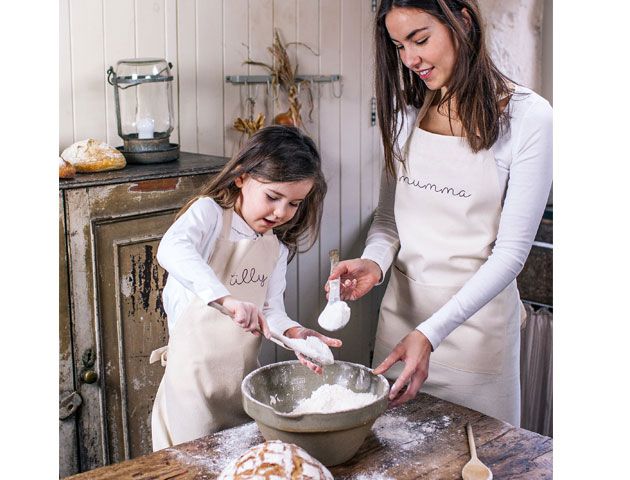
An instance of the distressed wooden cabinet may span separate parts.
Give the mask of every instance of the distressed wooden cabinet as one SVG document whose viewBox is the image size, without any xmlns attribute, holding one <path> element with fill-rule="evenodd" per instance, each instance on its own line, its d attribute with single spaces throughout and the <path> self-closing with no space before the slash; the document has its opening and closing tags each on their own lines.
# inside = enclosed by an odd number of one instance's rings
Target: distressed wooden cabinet
<svg viewBox="0 0 630 480">
<path fill-rule="evenodd" d="M 171 224 L 178 209 L 226 162 L 226 158 L 183 153 L 177 162 L 152 165 L 131 165 L 120 171 L 81 175 L 71 180 L 61 180 L 59 193 L 60 279 L 59 333 L 60 337 L 60 477 L 151 452 L 150 413 L 163 369 L 159 364 L 148 365 L 150 351 L 167 343 L 167 324 L 161 301 L 161 292 L 166 280 L 166 273 L 155 261 L 156 250 L 162 235 Z"/>
</svg>

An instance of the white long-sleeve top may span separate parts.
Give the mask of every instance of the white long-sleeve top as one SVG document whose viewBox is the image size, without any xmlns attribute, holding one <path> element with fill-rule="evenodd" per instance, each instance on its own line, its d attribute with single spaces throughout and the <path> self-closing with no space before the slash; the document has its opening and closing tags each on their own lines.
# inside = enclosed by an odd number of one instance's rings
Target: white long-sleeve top
<svg viewBox="0 0 630 480">
<path fill-rule="evenodd" d="M 485 263 L 478 270 L 446 304 L 416 328 L 428 338 L 434 349 L 456 328 L 479 310 L 509 285 L 521 271 L 529 253 L 548 199 L 552 181 L 553 166 L 552 155 L 552 109 L 547 101 L 529 89 L 517 86 L 509 104 L 510 126 L 497 140 L 490 150 L 494 155 L 500 182 L 505 192 L 497 237 L 492 252 Z M 390 267 L 400 246 L 394 215 L 395 181 L 387 179 L 384 171 L 381 182 L 379 203 L 369 232 L 362 257 L 375 261 L 380 267 L 384 275 Z M 401 149 L 416 122 L 418 112 L 414 109 L 409 109 L 398 141 Z"/>
<path fill-rule="evenodd" d="M 212 198 L 204 197 L 195 201 L 173 224 L 167 231 L 160 242 L 157 253 L 157 261 L 169 274 L 163 293 L 163 304 L 167 316 L 169 332 L 172 333 L 178 319 L 195 294 L 206 304 L 229 294 L 228 290 L 221 282 L 207 262 L 222 230 L 222 209 Z M 263 314 L 274 332 L 281 334 L 289 328 L 301 325 L 287 317 L 284 305 L 283 296 L 286 285 L 286 272 L 288 252 L 287 247 L 280 243 L 279 257 L 269 280 L 267 294 Z M 254 238 L 257 234 L 235 211 L 233 214 L 230 240 L 235 241 Z M 243 302 L 249 300 L 242 297 Z"/>
</svg>

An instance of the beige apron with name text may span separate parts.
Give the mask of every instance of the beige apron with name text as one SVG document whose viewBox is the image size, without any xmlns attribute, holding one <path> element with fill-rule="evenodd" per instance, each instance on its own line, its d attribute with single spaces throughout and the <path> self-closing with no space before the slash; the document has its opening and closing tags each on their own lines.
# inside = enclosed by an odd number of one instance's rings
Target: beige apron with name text
<svg viewBox="0 0 630 480">
<path fill-rule="evenodd" d="M 168 347 L 160 349 L 152 354 L 153 360 L 161 356 L 166 368 L 155 399 L 152 414 L 152 438 L 154 451 L 198 438 L 251 420 L 243 411 L 240 387 L 244 377 L 258 366 L 258 357 L 262 337 L 257 337 L 237 326 L 231 318 L 208 306 L 196 296 L 177 321 L 169 339 Z M 270 231 L 251 240 L 230 241 L 232 210 L 224 210 L 222 231 L 208 262 L 213 271 L 235 298 L 254 303 L 262 309 L 265 302 L 269 279 L 279 256 L 279 244 L 275 235 Z"/>
<path fill-rule="evenodd" d="M 503 189 L 499 182 L 494 156 L 488 149 L 473 154 L 464 138 L 434 134 L 418 128 L 420 116 L 407 145 L 406 169 L 399 167 L 395 197 L 395 217 L 401 248 L 392 267 L 391 276 L 381 307 L 377 331 L 373 365 L 378 365 L 408 333 L 447 303 L 488 258 L 496 240 L 502 205 Z M 491 301 L 447 336 L 430 356 L 429 375 L 421 391 L 468 407 L 518 426 L 520 422 L 519 354 L 520 348 L 520 325 L 524 310 L 514 281 Z M 385 374 L 392 379 L 398 378 L 405 365 L 399 361 Z"/>
</svg>

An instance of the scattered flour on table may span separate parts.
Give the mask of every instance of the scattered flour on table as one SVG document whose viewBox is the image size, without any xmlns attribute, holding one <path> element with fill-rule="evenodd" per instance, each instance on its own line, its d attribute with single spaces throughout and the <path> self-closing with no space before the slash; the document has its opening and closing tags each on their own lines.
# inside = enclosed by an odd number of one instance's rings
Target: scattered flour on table
<svg viewBox="0 0 630 480">
<path fill-rule="evenodd" d="M 218 474 L 228 463 L 241 455 L 251 446 L 264 440 L 259 438 L 259 431 L 256 422 L 251 422 L 235 428 L 222 431 L 217 434 L 217 443 L 208 452 L 198 453 L 189 453 L 185 451 L 168 448 L 167 450 L 175 454 L 180 461 L 192 466 L 197 466 L 210 473 L 214 473 Z"/>
<path fill-rule="evenodd" d="M 348 480 L 396 480 L 394 477 L 388 476 L 381 473 L 371 473 L 367 474 L 363 473 L 365 474 L 358 474 L 360 475 L 350 477 Z"/>
<path fill-rule="evenodd" d="M 451 421 L 450 417 L 445 415 L 440 418 L 419 423 L 417 422 L 411 422 L 404 416 L 391 415 L 386 413 L 377 419 L 372 428 L 373 432 L 380 441 L 389 445 L 405 450 L 417 447 L 417 442 L 422 441 L 428 436 L 450 425 Z"/>
<path fill-rule="evenodd" d="M 377 397 L 375 394 L 354 392 L 343 386 L 339 385 L 334 385 L 326 384 L 321 386 L 312 393 L 310 397 L 300 401 L 296 407 L 291 413 L 297 414 L 312 413 L 329 413 L 359 408 L 374 402 Z"/>
</svg>

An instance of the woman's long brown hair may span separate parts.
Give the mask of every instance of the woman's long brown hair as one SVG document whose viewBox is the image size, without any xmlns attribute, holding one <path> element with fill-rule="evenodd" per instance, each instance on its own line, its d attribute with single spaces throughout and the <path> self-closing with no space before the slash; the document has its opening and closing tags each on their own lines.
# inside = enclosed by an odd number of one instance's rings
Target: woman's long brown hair
<svg viewBox="0 0 630 480">
<path fill-rule="evenodd" d="M 233 208 L 241 191 L 235 184 L 236 178 L 243 174 L 248 174 L 260 182 L 295 182 L 308 179 L 313 180 L 313 186 L 306 197 L 300 204 L 293 218 L 273 231 L 289 250 L 289 262 L 296 253 L 310 249 L 319 235 L 324 198 L 328 188 L 321 169 L 321 159 L 313 140 L 295 127 L 285 126 L 269 126 L 256 132 L 228 163 L 202 188 L 200 192 L 188 201 L 176 216 L 180 217 L 199 197 L 211 197 L 223 208 Z"/>
<path fill-rule="evenodd" d="M 386 168 L 391 177 L 396 175 L 395 161 L 405 162 L 397 141 L 402 128 L 401 119 L 407 107 L 421 108 L 428 89 L 420 77 L 403 64 L 386 28 L 385 17 L 393 8 L 417 8 L 433 16 L 448 28 L 452 35 L 457 52 L 456 62 L 446 95 L 439 100 L 438 108 L 446 108 L 450 118 L 452 104 L 456 106 L 457 115 L 462 124 L 466 139 L 473 152 L 491 148 L 507 124 L 509 112 L 501 109 L 498 100 L 509 94 L 510 79 L 501 73 L 491 59 L 485 45 L 485 39 L 478 5 L 476 0 L 382 0 L 377 11 L 374 34 L 376 55 L 375 66 L 375 84 L 378 116 L 383 144 Z M 468 14 L 466 18 L 463 13 L 464 8 Z"/>
</svg>

